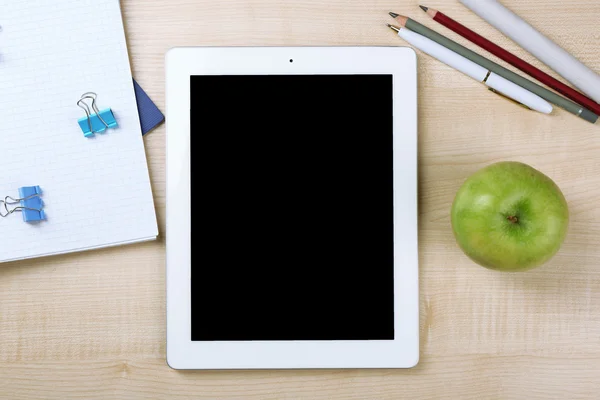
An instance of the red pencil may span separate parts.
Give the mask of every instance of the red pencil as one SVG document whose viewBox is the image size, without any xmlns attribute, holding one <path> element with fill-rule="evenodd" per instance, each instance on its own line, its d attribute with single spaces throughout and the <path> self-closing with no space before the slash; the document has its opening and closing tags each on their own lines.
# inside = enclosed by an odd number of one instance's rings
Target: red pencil
<svg viewBox="0 0 600 400">
<path fill-rule="evenodd" d="M 502 48 L 439 11 L 424 6 L 420 6 L 425 12 L 437 22 L 453 31 L 508 63 L 531 76 L 549 87 L 588 109 L 596 114 L 600 115 L 600 104 L 589 98 L 518 57 Z"/>
</svg>

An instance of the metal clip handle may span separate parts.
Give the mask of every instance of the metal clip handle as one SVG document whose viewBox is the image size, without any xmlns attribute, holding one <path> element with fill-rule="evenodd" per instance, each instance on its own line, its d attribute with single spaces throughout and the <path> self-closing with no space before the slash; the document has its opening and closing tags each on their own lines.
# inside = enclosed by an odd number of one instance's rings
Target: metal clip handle
<svg viewBox="0 0 600 400">
<path fill-rule="evenodd" d="M 40 194 L 34 194 L 23 198 L 15 199 L 10 196 L 5 196 L 4 200 L 0 200 L 0 206 L 4 208 L 4 212 L 0 207 L 0 217 L 6 217 L 11 214 L 17 211 L 25 210 L 29 210 L 41 212 L 41 209 L 36 209 L 28 207 L 18 206 L 11 209 L 8 208 L 9 205 L 19 204 L 21 201 L 25 201 L 35 197 L 40 197 Z"/>
<path fill-rule="evenodd" d="M 78 106 L 83 109 L 86 114 L 89 129 L 92 134 L 96 133 L 93 129 L 91 119 L 92 110 L 98 118 L 104 125 L 108 130 L 109 126 L 100 115 L 100 112 L 96 104 L 97 93 L 91 92 L 87 92 L 82 95 L 80 99 L 77 103 L 77 107 Z M 87 104 L 86 100 L 91 100 L 91 107 Z"/>
</svg>

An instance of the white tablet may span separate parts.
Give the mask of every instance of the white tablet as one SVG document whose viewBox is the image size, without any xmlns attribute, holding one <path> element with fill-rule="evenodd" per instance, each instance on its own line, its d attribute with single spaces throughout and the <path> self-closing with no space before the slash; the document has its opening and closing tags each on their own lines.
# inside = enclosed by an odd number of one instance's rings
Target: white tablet
<svg viewBox="0 0 600 400">
<path fill-rule="evenodd" d="M 175 369 L 364 368 L 399 368 L 416 366 L 419 356 L 417 209 L 417 74 L 415 53 L 407 48 L 366 47 L 322 48 L 176 48 L 167 53 L 167 361 Z"/>
</svg>

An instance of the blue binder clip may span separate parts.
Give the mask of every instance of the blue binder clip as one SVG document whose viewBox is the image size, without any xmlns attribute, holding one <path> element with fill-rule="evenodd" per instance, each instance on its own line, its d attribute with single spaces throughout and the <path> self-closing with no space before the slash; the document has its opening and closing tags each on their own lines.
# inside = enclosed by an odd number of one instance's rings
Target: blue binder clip
<svg viewBox="0 0 600 400">
<path fill-rule="evenodd" d="M 81 118 L 77 121 L 85 137 L 90 137 L 97 133 L 104 133 L 107 129 L 119 127 L 111 109 L 109 108 L 100 111 L 96 104 L 97 94 L 92 92 L 88 92 L 83 94 L 77 104 L 86 113 L 86 117 Z M 91 100 L 91 105 L 88 105 L 87 100 Z"/>
<path fill-rule="evenodd" d="M 45 220 L 46 216 L 43 207 L 43 202 L 41 198 L 42 191 L 39 186 L 33 186 L 31 187 L 22 187 L 18 189 L 19 195 L 18 200 L 8 195 L 2 200 L 0 202 L 4 209 L 0 208 L 0 216 L 5 217 L 17 211 L 21 211 L 24 222 L 35 222 Z M 9 205 L 11 206 L 19 204 L 17 206 L 9 209 Z"/>
</svg>

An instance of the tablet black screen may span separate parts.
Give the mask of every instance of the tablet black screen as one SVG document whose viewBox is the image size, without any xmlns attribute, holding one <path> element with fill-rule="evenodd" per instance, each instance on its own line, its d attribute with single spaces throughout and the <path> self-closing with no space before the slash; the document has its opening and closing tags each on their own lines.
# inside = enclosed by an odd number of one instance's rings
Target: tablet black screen
<svg viewBox="0 0 600 400">
<path fill-rule="evenodd" d="M 268 76 L 191 76 L 191 225 L 192 229 L 191 310 L 191 336 L 193 341 L 336 340 L 394 340 L 393 173 L 393 100 L 391 75 L 272 75 Z"/>
</svg>

